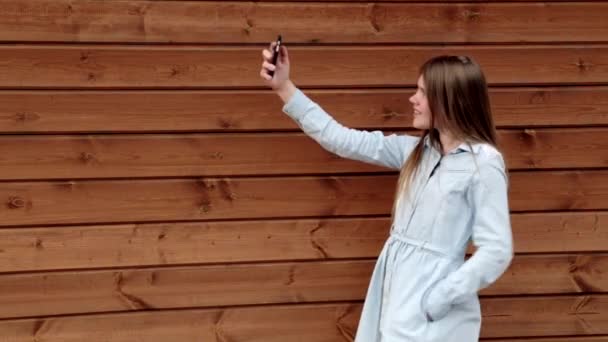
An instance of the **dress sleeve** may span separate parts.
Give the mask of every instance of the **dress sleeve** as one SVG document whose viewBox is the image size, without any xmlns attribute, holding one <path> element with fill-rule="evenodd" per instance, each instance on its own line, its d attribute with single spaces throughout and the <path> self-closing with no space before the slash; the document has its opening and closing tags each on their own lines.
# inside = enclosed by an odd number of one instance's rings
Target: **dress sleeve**
<svg viewBox="0 0 608 342">
<path fill-rule="evenodd" d="M 297 89 L 295 93 L 283 107 L 283 111 L 293 119 L 305 133 L 320 144 L 325 149 L 342 157 L 361 161 L 394 169 L 400 169 L 402 165 L 418 143 L 419 138 L 414 136 L 393 134 L 386 137 L 381 131 L 370 132 L 347 128 L 337 122 L 317 104 L 307 97 L 301 90 Z"/>
</svg>

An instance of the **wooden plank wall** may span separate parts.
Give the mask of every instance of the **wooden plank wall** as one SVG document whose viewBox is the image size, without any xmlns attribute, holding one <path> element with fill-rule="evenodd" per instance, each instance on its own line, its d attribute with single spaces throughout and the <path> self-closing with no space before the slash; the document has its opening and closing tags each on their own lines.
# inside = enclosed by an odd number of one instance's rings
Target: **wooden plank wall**
<svg viewBox="0 0 608 342">
<path fill-rule="evenodd" d="M 295 82 L 343 123 L 360 129 L 410 130 L 409 101 L 419 65 L 432 55 L 448 53 L 469 54 L 482 63 L 491 85 L 492 105 L 511 176 L 510 198 L 517 257 L 501 281 L 483 292 L 483 341 L 608 342 L 608 1 L 517 1 L 382 1 L 288 2 L 282 1 L 0 0 L 0 241 L 0 341 L 350 341 L 354 335 L 369 276 L 386 234 L 396 173 L 331 156 L 306 137 L 281 112 L 281 101 L 259 81 L 260 49 L 281 32 L 290 48 Z"/>
</svg>

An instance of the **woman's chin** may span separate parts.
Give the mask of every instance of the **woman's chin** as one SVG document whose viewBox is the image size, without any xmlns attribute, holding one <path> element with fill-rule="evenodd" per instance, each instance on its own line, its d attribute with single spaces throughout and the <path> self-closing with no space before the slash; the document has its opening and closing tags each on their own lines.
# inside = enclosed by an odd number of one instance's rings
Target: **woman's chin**
<svg viewBox="0 0 608 342">
<path fill-rule="evenodd" d="M 415 129 L 424 130 L 429 128 L 429 125 L 424 124 L 419 122 L 416 121 L 418 120 L 414 120 L 412 124 L 412 125 Z"/>
</svg>

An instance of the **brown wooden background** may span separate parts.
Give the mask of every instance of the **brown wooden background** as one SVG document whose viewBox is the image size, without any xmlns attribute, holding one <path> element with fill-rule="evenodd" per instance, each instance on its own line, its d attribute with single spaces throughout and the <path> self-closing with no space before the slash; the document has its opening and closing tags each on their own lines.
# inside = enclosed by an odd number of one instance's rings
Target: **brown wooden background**
<svg viewBox="0 0 608 342">
<path fill-rule="evenodd" d="M 329 155 L 299 131 L 281 111 L 280 99 L 263 87 L 258 75 L 262 48 L 280 32 L 290 48 L 294 81 L 345 125 L 362 129 L 409 130 L 410 97 L 420 63 L 439 53 L 469 54 L 482 64 L 490 82 L 493 108 L 511 175 L 510 195 L 516 255 L 512 266 L 499 282 L 483 292 L 483 341 L 607 342 L 608 333 L 608 2 L 496 2 L 419 1 L 255 2 L 72 0 L 0 0 L 0 243 L 0 341 L 351 341 L 373 264 L 386 235 L 396 174 Z"/>
</svg>

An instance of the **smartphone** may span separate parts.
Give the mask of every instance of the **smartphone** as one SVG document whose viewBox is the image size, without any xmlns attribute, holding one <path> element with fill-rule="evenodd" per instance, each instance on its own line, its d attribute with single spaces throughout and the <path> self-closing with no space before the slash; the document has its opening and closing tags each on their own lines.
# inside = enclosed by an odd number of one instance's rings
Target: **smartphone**
<svg viewBox="0 0 608 342">
<path fill-rule="evenodd" d="M 273 50 L 272 63 L 272 64 L 276 66 L 280 52 L 281 42 L 282 44 L 282 38 L 279 34 L 275 45 Z M 274 76 L 274 71 L 270 70 L 272 71 L 269 71 L 269 75 L 272 77 Z"/>
</svg>

